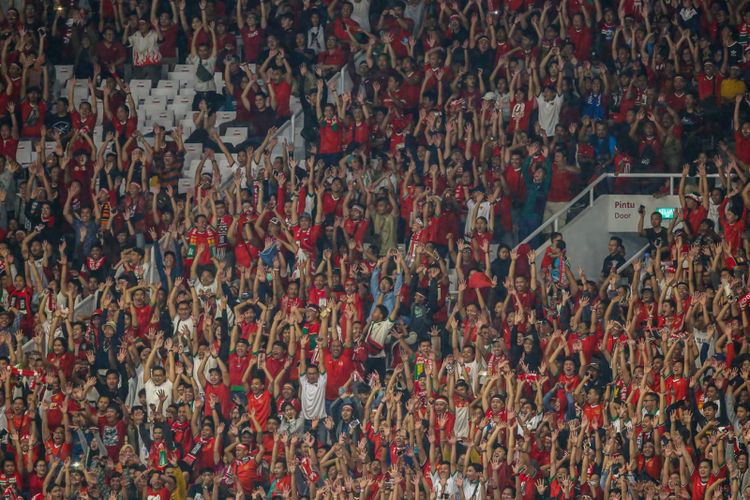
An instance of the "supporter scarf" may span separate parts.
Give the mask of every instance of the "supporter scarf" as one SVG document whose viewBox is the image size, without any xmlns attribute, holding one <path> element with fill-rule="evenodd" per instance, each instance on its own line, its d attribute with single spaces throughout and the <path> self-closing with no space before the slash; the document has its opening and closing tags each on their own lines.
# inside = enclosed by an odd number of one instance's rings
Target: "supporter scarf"
<svg viewBox="0 0 750 500">
<path fill-rule="evenodd" d="M 213 254 L 217 243 L 212 231 L 208 231 L 200 232 L 196 230 L 188 232 L 188 251 L 187 258 L 190 259 L 194 258 L 198 244 L 204 242 Z"/>
<path fill-rule="evenodd" d="M 470 276 L 467 284 L 469 288 L 474 288 L 479 289 L 484 288 L 488 288 L 493 286 L 492 280 L 485 274 L 481 272 L 475 272 Z"/>
<path fill-rule="evenodd" d="M 90 257 L 86 257 L 86 268 L 92 271 L 97 271 L 101 269 L 104 265 L 105 261 L 104 257 L 100 257 L 99 259 L 94 259 Z"/>
<path fill-rule="evenodd" d="M 567 258 L 563 251 L 562 255 L 554 258 L 550 270 L 550 275 L 554 283 L 560 288 L 565 288 L 567 285 L 567 276 L 566 269 L 569 265 Z"/>
<path fill-rule="evenodd" d="M 16 490 L 13 486 L 9 486 L 4 490 L 3 495 L 3 499 L 6 500 L 16 500 L 20 498 L 18 494 L 17 496 Z M 15 481 L 12 483 L 15 484 Z"/>
<path fill-rule="evenodd" d="M 100 217 L 102 229 L 108 229 L 111 217 L 111 206 L 109 202 L 105 202 L 100 205 Z"/>
<path fill-rule="evenodd" d="M 55 219 L 53 215 L 48 217 L 42 217 L 41 220 L 46 226 L 46 227 L 50 228 L 54 227 L 55 223 Z"/>
<path fill-rule="evenodd" d="M 36 381 L 39 374 L 36 370 L 20 369 L 21 368 L 11 367 L 11 374 L 23 377 L 26 379 L 30 379 L 29 382 L 29 389 L 34 390 L 36 386 Z"/>
<path fill-rule="evenodd" d="M 193 446 L 186 456 L 184 461 L 189 465 L 192 466 L 195 462 L 202 449 L 208 442 L 208 440 L 200 439 L 195 442 Z"/>
<path fill-rule="evenodd" d="M 313 469 L 311 461 L 308 457 L 304 457 L 300 462 L 300 467 L 304 475 L 308 480 L 312 482 L 316 482 L 320 479 L 320 475 Z"/>
<path fill-rule="evenodd" d="M 415 231 L 412 235 L 410 239 L 407 254 L 408 258 L 412 260 L 416 257 L 416 253 L 417 245 L 422 242 L 423 238 L 427 234 L 425 229 L 420 229 L 422 230 Z"/>
</svg>

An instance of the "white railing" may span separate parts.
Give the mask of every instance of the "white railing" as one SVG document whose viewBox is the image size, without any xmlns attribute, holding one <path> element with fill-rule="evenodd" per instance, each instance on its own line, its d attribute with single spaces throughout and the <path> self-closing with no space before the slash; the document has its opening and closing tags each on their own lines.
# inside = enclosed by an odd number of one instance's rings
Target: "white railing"
<svg viewBox="0 0 750 500">
<path fill-rule="evenodd" d="M 627 269 L 632 266 L 633 262 L 641 258 L 641 257 L 650 246 L 650 244 L 648 243 L 642 247 L 624 263 L 617 269 L 617 273 L 620 274 Z"/>
<path fill-rule="evenodd" d="M 554 214 L 523 240 L 516 245 L 516 248 L 522 244 L 528 243 L 532 241 L 541 234 L 553 231 L 558 231 L 560 226 L 559 222 L 561 218 L 565 218 L 570 210 L 583 199 L 588 199 L 587 206 L 582 209 L 575 217 L 582 215 L 586 211 L 592 208 L 597 197 L 595 190 L 603 181 L 610 179 L 622 178 L 637 179 L 664 179 L 669 181 L 669 195 L 675 195 L 675 180 L 680 178 L 682 174 L 674 173 L 630 173 L 624 174 L 604 173 L 577 195 L 563 208 Z M 706 177 L 713 178 L 719 178 L 718 174 L 710 174 Z"/>
</svg>

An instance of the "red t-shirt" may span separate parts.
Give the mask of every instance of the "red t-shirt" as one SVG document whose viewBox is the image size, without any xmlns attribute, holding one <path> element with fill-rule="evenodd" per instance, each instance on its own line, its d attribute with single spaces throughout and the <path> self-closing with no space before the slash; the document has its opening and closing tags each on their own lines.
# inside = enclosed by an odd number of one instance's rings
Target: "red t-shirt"
<svg viewBox="0 0 750 500">
<path fill-rule="evenodd" d="M 179 30 L 176 23 L 172 23 L 171 25 L 165 28 L 160 26 L 162 37 L 162 41 L 159 46 L 159 50 L 163 58 L 173 58 L 177 56 L 177 39 Z"/>
<path fill-rule="evenodd" d="M 688 379 L 681 377 L 676 377 L 673 375 L 666 379 L 665 384 L 665 388 L 667 392 L 667 404 L 677 401 L 684 400 L 687 398 L 689 383 Z"/>
<path fill-rule="evenodd" d="M 29 102 L 24 100 L 20 105 L 21 117 L 21 136 L 26 137 L 39 137 L 41 133 L 41 129 L 44 124 L 44 120 L 46 113 L 46 104 L 43 102 L 38 102 L 35 108 Z"/>
<path fill-rule="evenodd" d="M 230 416 L 231 406 L 231 400 L 230 389 L 221 382 L 215 385 L 208 382 L 204 385 L 205 397 L 204 415 L 212 415 L 212 410 L 209 395 L 215 394 L 220 405 L 220 411 L 224 418 L 228 420 Z"/>
<path fill-rule="evenodd" d="M 336 116 L 330 119 L 323 117 L 320 121 L 320 154 L 333 154 L 340 153 L 342 149 L 341 124 Z"/>
<path fill-rule="evenodd" d="M 63 372 L 68 380 L 69 380 L 72 374 L 75 362 L 75 358 L 70 352 L 65 352 L 59 355 L 52 352 L 47 355 L 47 360 L 52 364 L 59 363 L 59 367 Z M 62 402 L 62 399 L 59 401 Z"/>
<path fill-rule="evenodd" d="M 246 495 L 250 495 L 255 487 L 257 482 L 261 479 L 257 471 L 258 465 L 255 459 L 251 458 L 246 461 L 235 460 L 230 467 L 236 476 Z"/>
<path fill-rule="evenodd" d="M 276 116 L 283 118 L 291 117 L 290 100 L 292 88 L 290 84 L 285 80 L 282 79 L 279 83 L 269 83 L 273 88 L 275 94 L 277 107 L 276 108 Z"/>
<path fill-rule="evenodd" d="M 526 101 L 511 101 L 511 117 L 508 124 L 508 131 L 513 133 L 516 129 L 516 122 L 517 124 L 518 130 L 527 131 L 529 127 L 530 120 L 534 107 L 534 99 Z"/>
<path fill-rule="evenodd" d="M 272 397 L 269 391 L 265 390 L 260 393 L 261 394 L 256 395 L 251 392 L 247 394 L 248 404 L 248 412 L 253 409 L 255 412 L 255 417 L 263 430 L 266 430 L 267 421 L 271 412 L 271 407 Z"/>
<path fill-rule="evenodd" d="M 200 469 L 212 469 L 218 464 L 214 462 L 214 447 L 217 446 L 217 442 L 215 438 L 210 438 L 205 442 L 201 448 L 199 458 L 198 460 Z"/>
<path fill-rule="evenodd" d="M 146 500 L 170 500 L 170 493 L 168 488 L 164 487 L 158 490 L 155 490 L 149 486 L 146 491 Z"/>
<path fill-rule="evenodd" d="M 703 205 L 699 205 L 696 209 L 690 210 L 685 207 L 685 218 L 690 230 L 691 234 L 694 235 L 698 234 L 698 230 L 701 223 L 706 219 L 708 215 L 708 211 Z"/>
<path fill-rule="evenodd" d="M 697 77 L 698 93 L 700 101 L 714 97 L 717 101 L 720 97 L 720 88 L 723 77 L 719 74 L 715 74 L 710 78 L 704 73 L 700 73 Z"/>
<path fill-rule="evenodd" d="M 746 137 L 739 131 L 735 131 L 736 154 L 737 158 L 742 162 L 746 164 L 750 164 L 750 137 Z"/>
<path fill-rule="evenodd" d="M 0 138 L 0 156 L 6 156 L 12 159 L 16 160 L 16 154 L 19 141 L 11 136 L 6 139 Z"/>
<path fill-rule="evenodd" d="M 44 442 L 45 450 L 45 459 L 51 463 L 55 459 L 64 460 L 70 456 L 71 447 L 70 444 L 63 442 L 57 446 L 51 438 Z"/>
<path fill-rule="evenodd" d="M 117 420 L 113 426 L 105 421 L 99 423 L 99 426 L 103 442 L 111 459 L 116 461 L 118 459 L 120 450 L 124 443 L 127 430 L 127 425 L 121 420 Z"/>
<path fill-rule="evenodd" d="M 552 177 L 548 199 L 549 202 L 567 202 L 572 199 L 571 190 L 571 183 L 573 179 L 573 175 L 559 167 L 556 163 L 553 163 L 552 168 Z"/>
<path fill-rule="evenodd" d="M 303 250 L 310 254 L 315 255 L 316 251 L 316 243 L 319 237 L 322 227 L 320 224 L 315 224 L 306 229 L 303 229 L 298 225 L 292 227 L 292 233 L 295 240 Z"/>
<path fill-rule="evenodd" d="M 243 42 L 244 62 L 256 62 L 262 50 L 262 48 L 265 42 L 265 30 L 258 28 L 252 30 L 245 26 L 241 31 Z"/>
<path fill-rule="evenodd" d="M 587 60 L 590 58 L 592 45 L 592 36 L 590 28 L 583 26 L 578 30 L 571 26 L 568 30 L 568 36 L 575 46 L 575 55 L 580 60 Z"/>
<path fill-rule="evenodd" d="M 325 396 L 326 400 L 331 401 L 336 400 L 339 396 L 338 391 L 347 381 L 354 370 L 354 363 L 352 359 L 352 350 L 349 348 L 344 348 L 338 358 L 333 358 L 329 349 L 325 349 L 325 366 L 327 375 L 326 392 Z"/>
<path fill-rule="evenodd" d="M 126 58 L 126 54 L 124 46 L 120 42 L 114 41 L 108 48 L 103 40 L 97 44 L 95 49 L 95 53 L 100 64 L 105 65 L 114 64 L 119 60 Z"/>
<path fill-rule="evenodd" d="M 228 363 L 228 367 L 230 378 L 230 386 L 242 386 L 242 378 L 249 365 L 251 360 L 251 356 L 247 355 L 240 357 L 235 353 L 229 354 Z"/>
</svg>

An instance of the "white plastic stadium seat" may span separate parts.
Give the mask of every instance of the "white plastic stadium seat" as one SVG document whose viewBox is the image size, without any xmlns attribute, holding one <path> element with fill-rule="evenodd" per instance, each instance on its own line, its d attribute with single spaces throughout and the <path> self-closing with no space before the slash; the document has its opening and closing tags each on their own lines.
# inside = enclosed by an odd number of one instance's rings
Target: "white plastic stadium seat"
<svg viewBox="0 0 750 500">
<path fill-rule="evenodd" d="M 179 95 L 182 96 L 191 98 L 191 102 L 192 104 L 192 100 L 196 94 L 196 92 L 193 87 L 187 86 L 185 86 L 180 88 Z"/>
<path fill-rule="evenodd" d="M 170 100 L 177 96 L 178 90 L 177 86 L 172 87 L 159 87 L 151 89 L 151 96 L 165 97 L 166 99 Z"/>
<path fill-rule="evenodd" d="M 169 108 L 174 110 L 176 116 L 180 116 L 180 119 L 186 118 L 191 110 L 193 98 L 188 96 L 176 96 Z"/>
<path fill-rule="evenodd" d="M 74 65 L 55 65 L 55 80 L 59 82 L 66 82 L 71 79 L 74 73 Z"/>
<path fill-rule="evenodd" d="M 149 95 L 144 100 L 144 106 L 152 108 L 166 109 L 167 105 L 167 98 L 164 96 L 159 96 Z"/>
<path fill-rule="evenodd" d="M 18 143 L 16 154 L 16 160 L 20 165 L 26 166 L 31 163 L 32 159 L 32 142 L 28 140 L 23 140 Z"/>
<path fill-rule="evenodd" d="M 132 79 L 129 84 L 131 89 L 132 90 L 138 88 L 150 90 L 152 86 L 152 84 L 151 80 L 145 79 Z"/>
<path fill-rule="evenodd" d="M 234 120 L 236 117 L 236 112 L 232 111 L 218 111 L 216 114 L 216 119 L 215 126 L 217 127 L 222 124 Z"/>
<path fill-rule="evenodd" d="M 195 129 L 195 126 L 193 122 L 191 117 L 182 119 L 180 123 L 183 130 L 183 137 L 186 138 L 190 136 Z"/>
<path fill-rule="evenodd" d="M 223 141 L 233 144 L 235 146 L 240 143 L 246 140 L 248 132 L 246 127 L 228 127 L 225 134 L 222 138 Z"/>
<path fill-rule="evenodd" d="M 172 129 L 174 125 L 174 114 L 172 110 L 163 110 L 156 114 L 151 117 L 153 122 L 160 125 L 168 130 Z"/>
<path fill-rule="evenodd" d="M 167 80 L 163 79 L 158 82 L 157 87 L 158 88 L 172 88 L 177 89 L 178 86 L 175 84 L 177 83 L 172 80 L 166 79 Z"/>
</svg>

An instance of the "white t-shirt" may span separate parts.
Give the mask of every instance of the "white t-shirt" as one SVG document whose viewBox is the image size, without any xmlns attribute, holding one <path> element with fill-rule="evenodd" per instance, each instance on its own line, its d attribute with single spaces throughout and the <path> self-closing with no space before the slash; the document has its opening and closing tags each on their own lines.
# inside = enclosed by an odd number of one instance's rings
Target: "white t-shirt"
<svg viewBox="0 0 750 500">
<path fill-rule="evenodd" d="M 412 2 L 408 1 L 405 4 L 404 17 L 410 19 L 414 22 L 414 29 L 413 36 L 420 32 L 424 18 L 425 12 L 425 2 L 422 0 Z"/>
<path fill-rule="evenodd" d="M 161 55 L 159 50 L 158 35 L 154 30 L 150 30 L 145 36 L 138 31 L 129 36 L 129 41 L 132 47 L 132 51 L 133 65 L 137 67 L 159 64 L 161 63 Z"/>
<path fill-rule="evenodd" d="M 163 406 L 162 411 L 165 412 L 167 407 L 172 404 L 172 397 L 173 383 L 167 378 L 165 382 L 158 386 L 154 383 L 152 379 L 149 379 L 144 385 L 148 410 L 150 413 L 152 403 L 158 410 L 159 404 L 159 399 L 157 395 L 158 390 L 164 391 L 166 395 L 166 399 Z"/>
<path fill-rule="evenodd" d="M 463 486 L 464 498 L 467 500 L 479 500 L 485 498 L 484 485 L 479 481 L 472 482 L 464 478 Z"/>
<path fill-rule="evenodd" d="M 563 97 L 558 94 L 549 102 L 545 101 L 543 94 L 537 95 L 538 116 L 539 123 L 542 129 L 549 138 L 554 135 L 555 128 L 559 122 L 559 117 L 563 101 Z"/>
<path fill-rule="evenodd" d="M 215 280 L 208 285 L 204 285 L 199 279 L 196 279 L 192 282 L 200 301 L 202 306 L 206 308 L 211 298 L 215 298 L 217 294 L 218 288 L 218 280 Z"/>
<path fill-rule="evenodd" d="M 325 395 L 327 379 L 327 373 L 320 373 L 317 383 L 313 384 L 308 382 L 307 375 L 300 376 L 301 396 L 301 416 L 306 420 L 321 419 L 327 416 L 325 409 Z"/>
<path fill-rule="evenodd" d="M 482 368 L 482 364 L 474 360 L 470 362 L 458 364 L 458 375 L 459 379 L 465 381 L 474 391 L 477 387 L 479 373 Z"/>
<path fill-rule="evenodd" d="M 198 66 L 203 66 L 207 72 L 213 75 L 216 65 L 216 57 L 209 57 L 205 59 L 201 59 L 197 56 L 189 55 L 186 62 L 194 66 L 196 73 L 196 77 L 194 83 L 194 89 L 198 92 L 216 92 L 217 88 L 215 80 L 212 78 L 206 81 L 201 81 L 197 76 Z"/>
<path fill-rule="evenodd" d="M 483 217 L 489 222 L 490 218 L 491 210 L 492 205 L 487 201 L 480 202 L 480 204 L 476 214 L 476 218 Z M 471 225 L 474 221 L 471 220 L 471 216 L 473 212 L 474 208 L 477 204 L 472 198 L 467 201 L 467 208 L 469 216 L 466 218 L 465 227 L 465 234 L 470 234 Z"/>
<path fill-rule="evenodd" d="M 459 492 L 455 482 L 456 474 L 451 474 L 444 485 L 441 483 L 439 474 L 436 472 L 431 472 L 431 479 L 433 487 L 434 498 L 439 499 L 444 497 L 441 495 L 447 494 L 449 499 L 455 500 L 459 496 Z"/>
<path fill-rule="evenodd" d="M 369 17 L 371 0 L 354 0 L 351 2 L 353 9 L 351 15 L 351 19 L 358 23 L 361 29 L 370 33 L 370 24 Z"/>
<path fill-rule="evenodd" d="M 469 422 L 469 406 L 467 405 L 465 406 L 457 406 L 455 410 L 454 433 L 457 438 L 465 438 L 469 436 L 469 429 L 470 431 Z"/>
<path fill-rule="evenodd" d="M 325 29 L 321 26 L 316 26 L 308 29 L 307 34 L 307 48 L 311 49 L 316 55 L 324 51 L 325 51 Z"/>
<path fill-rule="evenodd" d="M 191 315 L 188 319 L 183 320 L 178 315 L 173 318 L 173 335 L 177 336 L 184 327 L 187 326 L 189 333 L 189 338 L 192 339 L 195 332 L 195 323 Z"/>
<path fill-rule="evenodd" d="M 367 334 L 367 340 L 372 344 L 385 347 L 387 338 L 394 324 L 393 322 L 387 319 L 382 321 L 371 323 L 370 327 Z M 386 356 L 384 348 L 380 351 L 373 354 L 371 353 L 369 357 L 374 358 L 383 358 Z"/>
</svg>

